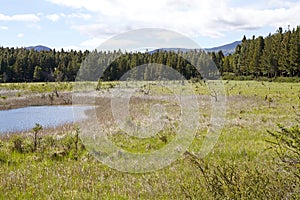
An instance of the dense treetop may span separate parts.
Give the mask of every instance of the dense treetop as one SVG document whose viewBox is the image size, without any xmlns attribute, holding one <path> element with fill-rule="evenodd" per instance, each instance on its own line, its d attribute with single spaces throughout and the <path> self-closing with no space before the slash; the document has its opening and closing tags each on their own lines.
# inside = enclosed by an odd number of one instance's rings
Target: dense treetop
<svg viewBox="0 0 300 200">
<path fill-rule="evenodd" d="M 219 63 L 221 67 L 220 70 L 223 74 L 225 72 L 234 73 L 234 75 L 243 76 L 250 76 L 257 77 L 264 76 L 270 78 L 281 76 L 290 77 L 296 76 L 300 77 L 300 29 L 299 25 L 296 29 L 283 31 L 280 27 L 274 35 L 269 34 L 265 39 L 261 36 L 258 37 L 254 36 L 250 39 L 243 38 L 241 45 L 238 45 L 234 54 L 226 57 L 223 57 Z"/>
<path fill-rule="evenodd" d="M 1 47 L 0 50 L 0 82 L 20 82 L 43 81 L 65 81 L 74 80 L 81 63 L 84 59 L 88 53 L 88 51 L 83 52 L 79 51 L 74 51 L 66 52 L 62 50 L 58 52 L 54 50 L 50 51 L 40 51 L 28 50 L 24 48 L 5 48 Z"/>
</svg>

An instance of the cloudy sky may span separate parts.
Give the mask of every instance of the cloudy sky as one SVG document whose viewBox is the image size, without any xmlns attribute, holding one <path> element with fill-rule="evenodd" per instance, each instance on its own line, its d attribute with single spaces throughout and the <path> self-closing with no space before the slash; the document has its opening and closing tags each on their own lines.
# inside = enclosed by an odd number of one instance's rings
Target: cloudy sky
<svg viewBox="0 0 300 200">
<path fill-rule="evenodd" d="M 291 29 L 300 24 L 300 0 L 253 0 L 249 1 L 235 0 L 216 0 L 212 1 L 206 0 L 123 0 L 50 0 L 1 0 L 0 7 L 0 46 L 11 47 L 21 47 L 35 45 L 44 45 L 49 47 L 58 49 L 62 48 L 67 49 L 91 49 L 95 48 L 107 39 L 124 32 L 141 28 L 162 28 L 178 32 L 194 40 L 202 47 L 210 47 L 217 46 L 239 40 L 245 35 L 251 38 L 253 34 L 265 36 L 276 31 L 278 27 L 282 27 L 286 30 L 290 24 Z"/>
</svg>

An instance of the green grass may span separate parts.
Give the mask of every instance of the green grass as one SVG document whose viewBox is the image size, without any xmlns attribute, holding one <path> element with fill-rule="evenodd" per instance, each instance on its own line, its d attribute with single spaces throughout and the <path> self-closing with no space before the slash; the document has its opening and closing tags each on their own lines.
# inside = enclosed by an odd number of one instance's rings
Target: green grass
<svg viewBox="0 0 300 200">
<path fill-rule="evenodd" d="M 0 85 L 0 89 L 3 90 L 13 90 L 28 91 L 36 93 L 42 93 L 53 92 L 53 90 L 62 91 L 72 91 L 73 87 L 73 83 L 65 82 L 43 82 L 39 83 L 1 83 Z"/>
<path fill-rule="evenodd" d="M 279 160 L 272 146 L 268 141 L 271 137 L 266 130 L 278 130 L 277 124 L 279 123 L 291 126 L 298 123 L 296 119 L 296 113 L 300 112 L 300 83 L 289 83 L 242 81 L 223 81 L 227 98 L 227 110 L 225 126 L 213 150 L 203 159 L 195 158 L 192 153 L 187 153 L 169 166 L 157 171 L 139 174 L 125 173 L 112 169 L 98 161 L 84 147 L 80 142 L 76 145 L 76 126 L 52 131 L 43 130 L 40 136 L 38 151 L 32 151 L 33 140 L 31 134 L 25 134 L 13 137 L 3 137 L 0 141 L 0 199 L 294 199 L 299 198 L 300 181 L 294 175 L 278 164 Z M 117 146 L 131 152 L 145 153 L 154 151 L 163 147 L 175 138 L 172 129 L 165 130 L 158 135 L 145 139 L 141 139 L 124 134 L 118 129 L 113 129 L 109 137 Z M 207 132 L 210 127 L 210 112 L 209 107 L 210 99 L 208 95 L 208 98 L 200 98 L 200 113 L 203 117 L 201 121 L 202 128 L 197 131 L 195 139 L 187 151 L 196 153 L 200 151 Z M 175 91 L 189 91 L 186 84 L 173 90 L 156 85 L 150 85 L 150 96 L 166 96 Z M 13 86 L 17 90 L 48 91 L 47 86 L 34 83 L 24 86 L 20 84 L 0 86 L 3 90 Z M 211 94 L 204 82 L 192 84 L 195 93 L 203 95 Z M 150 101 L 144 106 L 132 111 L 137 120 L 139 110 L 147 113 L 149 109 L 148 104 L 155 103 Z M 110 90 L 111 84 L 119 86 L 115 83 L 106 83 L 102 82 L 100 90 Z M 61 90 L 71 91 L 71 86 L 67 83 L 62 83 Z M 18 136 L 22 138 L 21 150 L 16 147 Z M 138 83 L 145 86 L 147 90 L 147 83 Z M 48 83 L 54 87 L 56 83 Z M 133 104 L 140 106 L 135 100 Z M 32 89 L 36 87 L 40 89 Z"/>
</svg>

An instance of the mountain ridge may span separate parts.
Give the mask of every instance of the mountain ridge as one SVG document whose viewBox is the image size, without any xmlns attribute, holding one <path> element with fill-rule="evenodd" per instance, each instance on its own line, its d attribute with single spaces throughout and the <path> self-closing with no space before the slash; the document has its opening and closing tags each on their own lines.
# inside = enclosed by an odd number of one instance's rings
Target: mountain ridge
<svg viewBox="0 0 300 200">
<path fill-rule="evenodd" d="M 220 46 L 209 48 L 200 49 L 199 50 L 203 50 L 207 52 L 213 52 L 218 53 L 216 52 L 222 51 L 225 56 L 229 55 L 234 53 L 237 46 L 238 45 L 242 43 L 242 41 L 236 41 L 234 42 Z M 177 52 L 179 50 L 183 52 L 186 52 L 194 50 L 195 49 L 180 48 L 160 48 L 147 52 L 151 54 L 157 52 L 162 51 L 166 51 L 166 52 L 170 51 Z M 197 50 L 199 49 L 196 49 Z"/>
<path fill-rule="evenodd" d="M 241 41 L 236 41 L 234 42 L 220 46 L 216 47 L 208 48 L 203 49 L 208 52 L 219 52 L 221 49 L 224 55 L 228 55 L 234 53 L 237 46 L 243 42 Z"/>
<path fill-rule="evenodd" d="M 51 51 L 52 49 L 48 47 L 41 45 L 36 45 L 38 46 L 32 46 L 26 47 L 24 48 L 28 50 L 32 50 L 32 49 L 39 52 L 42 51 Z"/>
<path fill-rule="evenodd" d="M 222 51 L 224 55 L 226 55 L 233 54 L 237 45 L 241 44 L 241 41 L 236 41 L 231 43 L 215 47 L 209 48 L 203 48 L 202 50 L 206 51 L 207 52 L 216 52 Z M 195 49 L 179 48 L 160 48 L 148 52 L 149 54 L 161 51 L 173 51 L 175 52 L 179 50 L 183 52 L 194 50 Z M 25 49 L 30 50 L 32 49 L 39 52 L 42 51 L 51 51 L 52 49 L 48 47 L 41 45 L 35 45 L 37 46 L 33 46 L 25 47 Z"/>
</svg>

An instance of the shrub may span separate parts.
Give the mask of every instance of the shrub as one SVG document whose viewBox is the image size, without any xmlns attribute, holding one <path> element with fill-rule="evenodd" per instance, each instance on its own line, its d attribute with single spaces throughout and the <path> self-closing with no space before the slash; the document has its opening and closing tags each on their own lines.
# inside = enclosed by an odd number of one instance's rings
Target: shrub
<svg viewBox="0 0 300 200">
<path fill-rule="evenodd" d="M 0 140 L 0 164 L 3 163 L 5 163 L 7 160 L 8 156 L 4 151 L 4 147 L 5 147 L 4 143 Z"/>
<path fill-rule="evenodd" d="M 39 139 L 38 133 L 43 129 L 41 125 L 37 123 L 36 123 L 34 128 L 32 129 L 34 133 L 33 143 L 34 143 L 33 151 L 36 151 L 38 147 L 38 143 L 40 138 Z"/>
<path fill-rule="evenodd" d="M 266 168 L 257 166 L 255 164 L 251 164 L 247 162 L 239 163 L 233 163 L 230 161 L 222 161 L 217 164 L 213 164 L 197 157 L 194 154 L 187 152 L 188 157 L 199 172 L 200 173 L 196 174 L 198 181 L 194 183 L 194 186 L 181 184 L 181 188 L 186 197 L 192 199 L 197 199 L 201 194 L 201 188 L 206 188 L 206 192 L 214 199 L 290 199 L 291 197 L 295 198 L 299 197 L 294 192 L 296 189 L 294 180 L 278 173 L 268 165 Z"/>
<path fill-rule="evenodd" d="M 18 135 L 15 135 L 10 139 L 11 143 L 11 150 L 14 151 L 21 153 L 23 153 L 23 142 L 24 138 L 22 136 Z"/>
<path fill-rule="evenodd" d="M 300 82 L 300 78 L 298 77 L 277 77 L 273 80 L 276 82 L 294 82 L 295 83 L 296 82 Z"/>
<path fill-rule="evenodd" d="M 270 141 L 273 145 L 277 154 L 280 159 L 281 162 L 288 171 L 292 172 L 299 181 L 300 183 L 300 129 L 298 125 L 293 126 L 289 128 L 285 127 L 284 126 L 279 124 L 278 126 L 280 130 L 278 131 L 267 131 L 274 139 Z"/>
<path fill-rule="evenodd" d="M 233 79 L 237 76 L 233 73 L 223 73 L 222 75 L 222 79 L 225 80 L 235 80 Z"/>
</svg>

